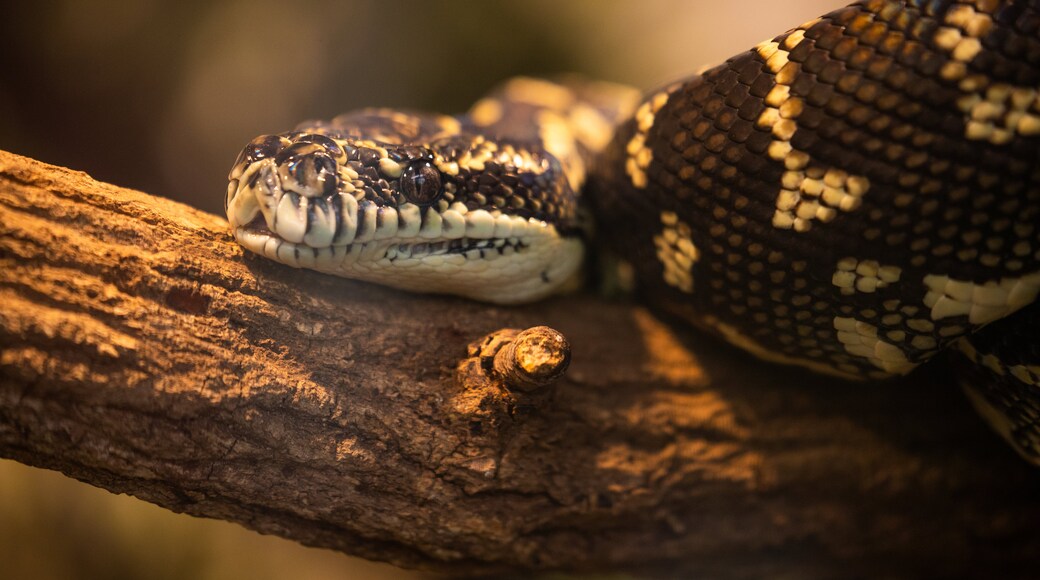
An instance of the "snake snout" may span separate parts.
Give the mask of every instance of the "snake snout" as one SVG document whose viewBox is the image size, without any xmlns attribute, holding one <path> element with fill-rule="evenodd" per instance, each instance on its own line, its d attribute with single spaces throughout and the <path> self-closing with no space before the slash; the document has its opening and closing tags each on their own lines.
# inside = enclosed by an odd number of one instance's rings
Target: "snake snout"
<svg viewBox="0 0 1040 580">
<path fill-rule="evenodd" d="M 340 165 L 347 160 L 346 151 L 334 140 L 322 134 L 297 132 L 283 135 L 258 136 L 243 149 L 231 171 L 226 206 L 228 218 L 233 228 L 245 228 L 258 236 L 272 236 L 296 243 L 304 242 L 320 247 L 328 246 L 337 228 L 332 199 L 338 195 Z"/>
</svg>

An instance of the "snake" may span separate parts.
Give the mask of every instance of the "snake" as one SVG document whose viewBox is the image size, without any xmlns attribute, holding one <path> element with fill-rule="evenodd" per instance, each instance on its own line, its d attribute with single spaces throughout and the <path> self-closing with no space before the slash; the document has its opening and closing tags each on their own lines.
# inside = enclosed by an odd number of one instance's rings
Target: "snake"
<svg viewBox="0 0 1040 580">
<path fill-rule="evenodd" d="M 418 292 L 449 294 L 500 304 L 531 303 L 580 284 L 586 256 L 594 245 L 617 257 L 619 272 L 655 310 L 717 336 L 758 358 L 851 380 L 878 380 L 906 374 L 940 353 L 951 353 L 957 379 L 977 409 L 1023 458 L 1040 466 L 1040 112 L 1040 1 L 865 0 L 830 12 L 686 78 L 646 93 L 621 85 L 570 76 L 552 80 L 522 77 L 507 80 L 458 116 L 382 108 L 356 110 L 327 121 L 307 121 L 288 132 L 257 137 L 244 148 L 230 172 L 225 205 L 233 236 L 245 249 L 284 264 Z"/>
</svg>

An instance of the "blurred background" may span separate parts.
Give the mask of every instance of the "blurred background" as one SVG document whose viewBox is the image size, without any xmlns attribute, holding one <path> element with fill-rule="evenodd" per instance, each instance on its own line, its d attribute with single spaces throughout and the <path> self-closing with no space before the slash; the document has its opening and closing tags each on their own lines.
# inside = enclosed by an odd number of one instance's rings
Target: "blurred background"
<svg viewBox="0 0 1040 580">
<path fill-rule="evenodd" d="M 256 135 L 284 131 L 306 118 L 326 118 L 362 106 L 406 107 L 452 113 L 464 110 L 493 84 L 512 75 L 575 72 L 649 89 L 688 75 L 843 4 L 840 0 L 730 0 L 722 3 L 675 0 L 559 0 L 410 2 L 381 0 L 287 2 L 283 0 L 199 1 L 58 0 L 49 2 L 5 3 L 0 33 L 0 149 L 87 172 L 97 179 L 175 199 L 214 213 L 221 213 L 227 172 L 241 147 Z M 0 578 L 416 578 L 411 573 L 259 535 L 232 524 L 177 515 L 125 496 L 116 496 L 52 473 L 0 460 Z"/>
</svg>

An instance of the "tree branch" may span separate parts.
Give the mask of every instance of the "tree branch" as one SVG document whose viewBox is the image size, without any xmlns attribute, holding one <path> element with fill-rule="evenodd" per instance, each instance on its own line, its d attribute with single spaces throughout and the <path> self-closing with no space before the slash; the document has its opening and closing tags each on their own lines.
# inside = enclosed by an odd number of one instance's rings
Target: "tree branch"
<svg viewBox="0 0 1040 580">
<path fill-rule="evenodd" d="M 411 295 L 285 267 L 241 252 L 221 219 L 167 200 L 93 181 L 87 175 L 0 152 L 0 454 L 181 512 L 234 521 L 255 530 L 400 565 L 470 574 L 510 569 L 622 569 L 732 577 L 764 575 L 835 576 L 854 568 L 866 575 L 1026 574 L 1038 564 L 1039 476 L 990 434 L 940 370 L 881 385 L 852 385 L 750 361 L 748 356 L 692 332 L 669 328 L 637 306 L 579 294 L 524 308 L 501 308 L 448 298 Z M 563 332 L 567 341 L 543 338 L 517 345 L 517 331 L 542 324 Z M 569 340 L 572 362 L 564 377 L 546 387 L 565 363 Z M 519 367 L 536 370 L 533 384 L 516 374 Z"/>
</svg>

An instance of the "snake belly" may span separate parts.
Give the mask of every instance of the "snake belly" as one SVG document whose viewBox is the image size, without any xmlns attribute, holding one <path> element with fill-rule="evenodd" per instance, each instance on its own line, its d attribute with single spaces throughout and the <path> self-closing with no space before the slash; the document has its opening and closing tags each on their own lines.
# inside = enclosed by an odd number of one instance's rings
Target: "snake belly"
<svg viewBox="0 0 1040 580">
<path fill-rule="evenodd" d="M 1040 14 L 1037 2 L 920 2 L 866 1 L 840 9 L 765 42 L 699 75 L 652 92 L 640 101 L 637 92 L 614 85 L 574 81 L 561 84 L 523 78 L 509 81 L 458 117 L 373 108 L 299 126 L 290 133 L 258 137 L 242 153 L 231 172 L 226 205 L 235 238 L 247 249 L 286 264 L 417 291 L 454 294 L 497 303 L 524 303 L 555 293 L 573 277 L 583 257 L 582 195 L 593 210 L 596 234 L 631 266 L 641 296 L 655 307 L 720 336 L 759 358 L 853 379 L 877 379 L 906 373 L 953 344 L 973 371 L 958 374 L 976 406 L 1025 458 L 1040 464 L 1040 350 L 1035 315 L 1014 312 L 1034 302 L 1040 290 Z"/>
</svg>

